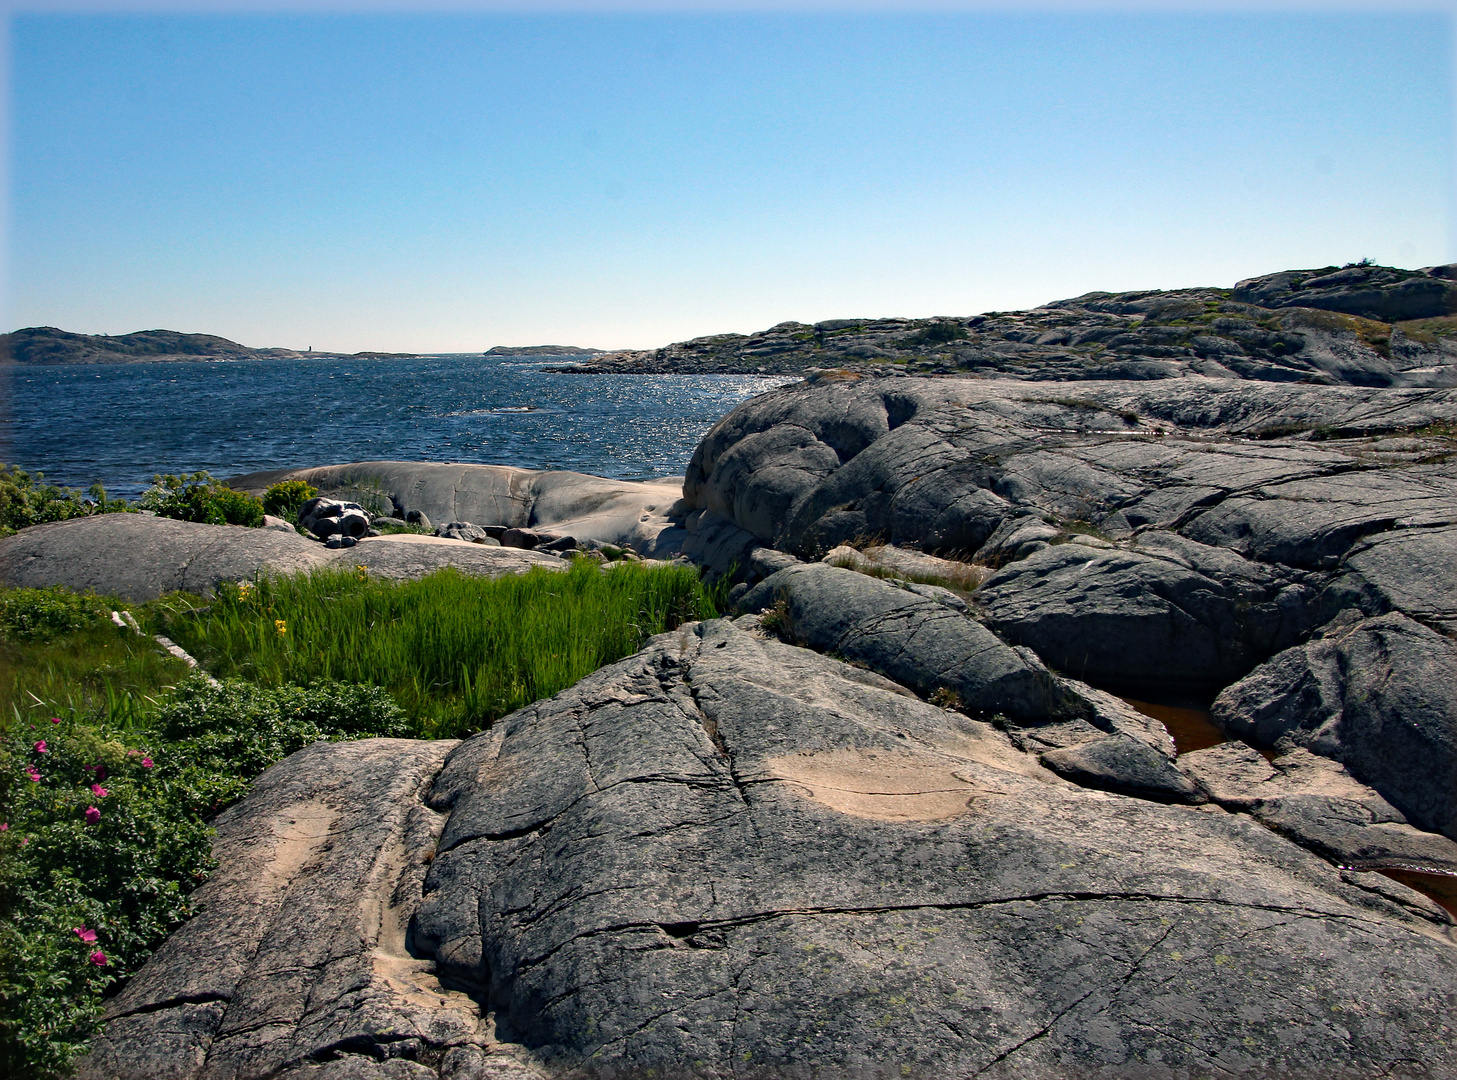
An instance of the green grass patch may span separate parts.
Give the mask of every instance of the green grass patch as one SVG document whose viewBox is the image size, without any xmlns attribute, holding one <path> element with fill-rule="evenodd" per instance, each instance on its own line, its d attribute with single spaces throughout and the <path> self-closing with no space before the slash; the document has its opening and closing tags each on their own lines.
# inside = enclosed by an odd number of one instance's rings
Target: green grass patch
<svg viewBox="0 0 1457 1080">
<path fill-rule="evenodd" d="M 254 586 L 224 586 L 208 609 L 178 613 L 167 620 L 167 633 L 218 677 L 238 676 L 267 687 L 329 679 L 384 686 L 399 703 L 421 737 L 452 736 L 481 729 L 500 716 L 566 688 L 590 672 L 635 652 L 650 635 L 671 630 L 683 622 L 716 616 L 718 607 L 692 568 L 617 564 L 605 571 L 584 558 L 565 572 L 536 568 L 526 574 L 487 579 L 445 570 L 412 582 L 382 581 L 359 571 L 323 570 L 292 578 L 262 579 Z"/>
<path fill-rule="evenodd" d="M 117 599 L 74 593 L 58 587 L 45 589 L 0 589 L 0 735 L 12 726 L 56 715 L 68 717 L 91 716 L 122 730 L 138 726 L 190 671 L 184 663 L 161 651 L 153 639 L 113 625 L 109 612 L 130 607 L 144 629 L 152 627 L 169 608 L 188 607 L 197 599 L 181 595 L 144 605 L 129 605 Z"/>
<path fill-rule="evenodd" d="M 1435 318 L 1403 321 L 1396 324 L 1409 339 L 1425 344 L 1433 345 L 1443 338 L 1457 336 L 1457 314 Z"/>
</svg>

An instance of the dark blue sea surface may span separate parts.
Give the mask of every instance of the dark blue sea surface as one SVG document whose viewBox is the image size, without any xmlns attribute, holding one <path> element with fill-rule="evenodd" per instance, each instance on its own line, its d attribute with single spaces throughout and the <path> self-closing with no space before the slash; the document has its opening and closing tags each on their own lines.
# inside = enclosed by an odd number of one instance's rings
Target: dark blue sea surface
<svg viewBox="0 0 1457 1080">
<path fill-rule="evenodd" d="M 210 472 L 219 478 L 266 469 L 314 466 L 365 460 L 450 461 L 573 470 L 628 480 L 682 475 L 698 441 L 711 425 L 740 401 L 790 380 L 780 377 L 721 375 L 564 375 L 540 371 L 573 358 L 488 358 L 478 354 L 448 354 L 409 359 L 329 359 L 0 367 L 0 461 L 43 473 L 48 481 L 83 489 L 100 480 L 111 495 L 135 498 L 157 473 Z"/>
</svg>

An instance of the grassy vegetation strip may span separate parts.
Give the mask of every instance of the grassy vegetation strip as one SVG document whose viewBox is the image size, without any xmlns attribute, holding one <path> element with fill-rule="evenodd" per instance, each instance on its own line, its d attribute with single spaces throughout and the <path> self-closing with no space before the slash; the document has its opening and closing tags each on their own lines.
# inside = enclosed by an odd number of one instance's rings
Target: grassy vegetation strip
<svg viewBox="0 0 1457 1080">
<path fill-rule="evenodd" d="M 169 617 L 167 633 L 217 677 L 238 676 L 268 687 L 330 679 L 384 686 L 401 706 L 421 737 L 452 736 L 479 730 L 498 717 L 568 687 L 588 673 L 637 651 L 647 638 L 691 620 L 716 616 L 717 606 L 692 567 L 619 563 L 606 570 L 582 559 L 565 572 L 537 568 L 525 574 L 488 579 L 445 570 L 411 582 L 379 581 L 363 571 L 320 570 L 306 575 L 222 588 L 210 608 Z"/>
<path fill-rule="evenodd" d="M 152 638 L 112 624 L 109 613 L 125 602 L 55 588 L 39 589 L 0 589 L 0 730 L 52 716 L 90 716 L 121 730 L 140 725 L 188 673 L 188 666 L 159 649 Z M 144 629 L 155 628 L 170 608 L 194 608 L 201 600 L 179 594 L 132 608 Z"/>
</svg>

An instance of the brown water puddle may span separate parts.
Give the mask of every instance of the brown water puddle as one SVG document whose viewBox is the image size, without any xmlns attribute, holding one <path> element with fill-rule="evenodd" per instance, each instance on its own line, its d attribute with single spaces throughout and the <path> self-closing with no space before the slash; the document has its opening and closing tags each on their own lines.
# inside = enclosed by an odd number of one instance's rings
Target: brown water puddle
<svg viewBox="0 0 1457 1080">
<path fill-rule="evenodd" d="M 1366 868 L 1382 874 L 1426 895 L 1457 919 L 1457 874 L 1417 870 L 1400 867 L 1371 867 Z"/>
<path fill-rule="evenodd" d="M 1124 697 L 1124 701 L 1138 711 L 1163 723 L 1175 742 L 1176 753 L 1180 755 L 1197 750 L 1205 749 L 1229 741 L 1227 736 L 1213 723 L 1209 709 L 1185 705 L 1172 705 L 1156 703 Z"/>
</svg>

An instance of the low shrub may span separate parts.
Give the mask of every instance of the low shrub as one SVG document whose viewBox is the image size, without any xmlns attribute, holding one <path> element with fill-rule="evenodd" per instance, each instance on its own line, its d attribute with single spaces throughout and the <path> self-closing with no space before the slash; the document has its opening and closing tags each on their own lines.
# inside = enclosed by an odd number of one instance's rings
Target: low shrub
<svg viewBox="0 0 1457 1080">
<path fill-rule="evenodd" d="M 264 508 L 262 500 L 229 488 L 204 470 L 187 476 L 165 475 L 153 476 L 153 486 L 141 495 L 138 506 L 162 516 L 189 522 L 257 527 L 263 524 Z"/>
<path fill-rule="evenodd" d="M 306 502 L 318 495 L 318 489 L 302 480 L 285 480 L 270 486 L 265 490 L 262 501 L 265 512 L 292 522 L 296 521 L 299 508 Z"/>
<path fill-rule="evenodd" d="M 120 512 L 132 509 L 124 500 L 108 498 L 101 483 L 93 484 L 88 493 L 84 494 L 76 490 L 43 483 L 43 473 L 32 474 L 14 467 L 0 464 L 0 536 L 9 535 L 22 528 L 97 513 Z"/>
<path fill-rule="evenodd" d="M 91 594 L 77 594 L 63 587 L 56 586 L 45 588 L 21 588 L 0 590 L 0 634 L 20 640 L 42 640 L 81 629 L 106 617 L 109 609 L 103 600 Z"/>
<path fill-rule="evenodd" d="M 192 913 L 188 896 L 212 869 L 210 817 L 246 792 L 248 783 L 269 765 L 312 742 L 404 733 L 404 717 L 388 696 L 376 688 L 333 684 L 267 690 L 232 681 L 215 688 L 198 678 L 185 683 L 147 731 L 120 732 L 92 719 L 53 717 L 13 725 L 0 750 L 0 1075 L 61 1076 L 97 1029 L 103 992 L 138 969 L 170 932 Z"/>
</svg>

